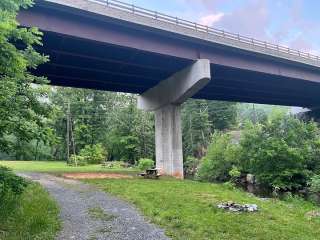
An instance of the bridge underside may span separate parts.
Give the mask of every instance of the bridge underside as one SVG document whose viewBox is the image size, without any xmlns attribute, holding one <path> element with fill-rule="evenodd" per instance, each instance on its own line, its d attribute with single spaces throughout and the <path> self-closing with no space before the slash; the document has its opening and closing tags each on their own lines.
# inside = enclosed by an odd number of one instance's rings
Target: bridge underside
<svg viewBox="0 0 320 240">
<path fill-rule="evenodd" d="M 43 46 L 38 50 L 50 56 L 50 62 L 41 66 L 36 70 L 35 74 L 47 76 L 53 85 L 141 94 L 140 101 L 146 111 L 151 105 L 156 113 L 156 138 L 157 166 L 161 167 L 164 173 L 172 176 L 183 177 L 182 142 L 180 120 L 180 105 L 186 96 L 201 99 L 243 102 L 316 108 L 320 106 L 320 69 L 312 64 L 306 64 L 302 61 L 294 61 L 290 58 L 281 58 L 255 51 L 251 51 L 191 37 L 145 25 L 123 20 L 129 14 L 119 12 L 85 0 L 43 0 L 37 2 L 36 7 L 28 11 L 22 11 L 17 17 L 23 26 L 38 26 L 44 33 Z"/>
<path fill-rule="evenodd" d="M 55 33 L 45 32 L 44 39 L 44 46 L 38 50 L 50 56 L 50 63 L 41 66 L 36 72 L 36 74 L 47 76 L 51 81 L 52 85 L 76 87 L 77 88 L 87 88 L 111 91 L 133 93 L 140 94 L 153 87 L 163 80 L 194 62 L 193 60 L 152 53 L 130 48 L 122 47 L 104 43 L 72 37 Z M 257 72 L 213 64 L 211 64 L 212 81 L 203 89 L 196 94 L 194 98 L 202 99 L 244 102 L 306 107 L 319 106 L 320 102 L 318 95 L 320 91 L 320 85 L 319 83 Z"/>
</svg>

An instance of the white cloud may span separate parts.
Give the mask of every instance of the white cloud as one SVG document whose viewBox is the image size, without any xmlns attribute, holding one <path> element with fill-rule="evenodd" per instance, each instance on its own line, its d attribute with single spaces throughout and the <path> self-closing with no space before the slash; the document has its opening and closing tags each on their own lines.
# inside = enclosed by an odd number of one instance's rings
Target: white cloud
<svg viewBox="0 0 320 240">
<path fill-rule="evenodd" d="M 199 21 L 200 24 L 211 26 L 216 23 L 220 21 L 225 14 L 221 12 L 216 14 L 212 14 L 205 16 L 201 17 Z"/>
<path fill-rule="evenodd" d="M 215 27 L 222 28 L 228 31 L 235 33 L 239 33 L 244 35 L 261 39 L 268 40 L 267 29 L 270 23 L 270 18 L 268 9 L 267 4 L 265 0 L 256 1 L 252 0 L 243 5 L 239 8 L 234 10 L 234 11 L 224 15 L 220 21 L 215 24 L 214 23 Z"/>
</svg>

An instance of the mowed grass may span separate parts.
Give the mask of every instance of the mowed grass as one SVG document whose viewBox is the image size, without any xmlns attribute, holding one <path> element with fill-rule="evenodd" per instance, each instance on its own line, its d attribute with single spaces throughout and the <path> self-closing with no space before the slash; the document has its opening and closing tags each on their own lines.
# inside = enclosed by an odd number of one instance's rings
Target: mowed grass
<svg viewBox="0 0 320 240">
<path fill-rule="evenodd" d="M 167 179 L 157 181 L 138 179 L 122 180 L 86 180 L 91 184 L 96 185 L 105 191 L 111 193 L 131 202 L 137 206 L 152 222 L 164 228 L 167 235 L 177 240 L 249 240 L 247 239 L 260 240 L 313 240 L 320 239 L 320 218 L 308 218 L 305 214 L 312 210 L 319 211 L 320 209 L 308 202 L 296 199 L 292 199 L 289 201 L 272 200 L 267 200 L 260 199 L 242 191 L 228 187 L 224 185 L 186 181 L 171 180 Z M 245 203 L 258 204 L 260 211 L 256 213 L 250 213 L 241 214 L 231 213 L 221 210 L 216 207 L 217 203 L 231 201 L 244 204 Z"/>
<path fill-rule="evenodd" d="M 56 203 L 42 187 L 38 184 L 32 183 L 27 188 L 23 194 L 17 199 L 0 203 L 0 240 L 53 240 L 60 228 L 59 209 Z"/>
<path fill-rule="evenodd" d="M 112 168 L 103 168 L 102 165 L 93 165 L 81 166 L 75 167 L 67 165 L 66 162 L 48 161 L 0 161 L 0 165 L 8 167 L 18 172 L 31 172 L 54 173 L 58 174 L 61 173 L 85 173 L 103 172 L 118 173 L 122 173 L 134 174 L 138 171 L 133 168 L 129 168 L 125 169 L 121 167 L 116 165 Z"/>
</svg>

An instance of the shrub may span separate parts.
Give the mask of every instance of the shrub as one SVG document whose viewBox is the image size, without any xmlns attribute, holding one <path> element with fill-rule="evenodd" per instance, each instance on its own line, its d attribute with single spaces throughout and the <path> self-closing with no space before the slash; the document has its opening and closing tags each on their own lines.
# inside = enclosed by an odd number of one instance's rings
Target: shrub
<svg viewBox="0 0 320 240">
<path fill-rule="evenodd" d="M 215 133 L 212 139 L 212 142 L 208 148 L 207 156 L 203 158 L 198 171 L 197 176 L 200 180 L 209 181 L 228 181 L 230 178 L 229 172 L 235 164 L 237 159 L 238 145 L 232 144 L 230 135 L 219 133 Z"/>
<path fill-rule="evenodd" d="M 320 175 L 314 175 L 311 179 L 309 183 L 310 186 L 309 190 L 310 188 L 310 192 L 317 194 L 320 194 Z"/>
<path fill-rule="evenodd" d="M 68 164 L 72 166 L 84 166 L 88 165 L 88 163 L 85 157 L 84 157 L 80 155 L 71 155 L 69 161 L 69 163 Z"/>
<path fill-rule="evenodd" d="M 187 157 L 187 159 L 184 163 L 184 172 L 185 176 L 194 177 L 196 174 L 198 167 L 200 163 L 200 160 L 194 157 L 189 157 L 191 156 Z"/>
<path fill-rule="evenodd" d="M 143 171 L 144 171 L 148 169 L 150 169 L 154 167 L 154 161 L 150 159 L 140 159 L 138 162 L 138 168 Z"/>
<path fill-rule="evenodd" d="M 0 204 L 8 195 L 12 194 L 15 196 L 21 195 L 28 184 L 26 180 L 23 179 L 23 178 L 16 175 L 9 169 L 5 167 L 0 167 Z"/>
<path fill-rule="evenodd" d="M 229 174 L 231 182 L 236 183 L 239 179 L 241 176 L 241 172 L 238 167 L 234 166 L 232 166 L 232 168 L 229 172 Z"/>
<path fill-rule="evenodd" d="M 107 152 L 106 151 L 101 144 L 97 144 L 95 145 L 87 145 L 81 150 L 79 155 L 82 157 L 83 157 L 83 161 L 87 162 L 89 164 L 99 164 L 106 160 L 107 156 Z"/>
</svg>

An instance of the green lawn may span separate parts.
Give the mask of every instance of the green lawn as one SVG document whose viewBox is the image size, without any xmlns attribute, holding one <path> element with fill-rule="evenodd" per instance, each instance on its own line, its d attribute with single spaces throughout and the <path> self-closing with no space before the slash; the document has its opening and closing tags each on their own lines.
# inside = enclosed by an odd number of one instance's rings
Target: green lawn
<svg viewBox="0 0 320 240">
<path fill-rule="evenodd" d="M 320 211 L 320 209 L 308 202 L 295 199 L 289 201 L 269 200 L 265 201 L 242 191 L 224 185 L 187 181 L 181 181 L 168 178 L 163 178 L 157 181 L 134 178 L 132 179 L 110 180 L 86 180 L 91 184 L 96 185 L 105 191 L 120 197 L 136 205 L 141 211 L 146 216 L 153 222 L 166 230 L 167 235 L 177 240 L 249 240 L 313 240 L 320 239 L 320 218 L 308 218 L 306 214 L 312 210 Z M 119 168 L 111 169 L 105 169 L 100 166 L 70 167 L 61 162 L 9 162 L 0 161 L 0 164 L 10 167 L 17 171 L 28 171 L 47 172 L 57 174 L 67 172 L 119 172 L 129 174 L 134 174 L 136 170 Z M 227 201 L 233 201 L 239 203 L 256 203 L 260 209 L 259 213 L 247 214 L 237 214 L 226 212 L 217 208 L 216 204 Z"/>
<path fill-rule="evenodd" d="M 100 165 L 91 165 L 78 167 L 68 166 L 65 162 L 47 161 L 0 161 L 0 165 L 8 167 L 16 171 L 34 172 L 57 173 L 90 172 L 102 172 L 125 173 L 133 174 L 137 172 L 137 170 L 132 168 L 126 169 L 119 167 L 121 166 L 116 166 L 112 169 L 104 168 Z"/>
<path fill-rule="evenodd" d="M 23 194 L 17 200 L 6 201 L 0 205 L 0 240 L 52 240 L 55 238 L 56 234 L 60 228 L 59 209 L 55 202 L 43 188 L 38 184 L 32 183 L 27 188 Z"/>
<path fill-rule="evenodd" d="M 265 201 L 246 193 L 223 185 L 195 182 L 191 181 L 165 180 L 156 181 L 148 180 L 130 179 L 132 180 L 91 180 L 86 182 L 96 185 L 105 191 L 111 193 L 129 201 L 136 205 L 140 210 L 156 224 L 161 226 L 165 229 L 168 236 L 178 240 L 205 240 L 209 239 L 220 240 L 246 240 L 250 239 L 257 240 L 313 240 L 320 239 L 320 218 L 309 219 L 304 215 L 311 210 L 320 210 L 310 203 L 300 200 L 283 201 L 271 200 Z M 248 214 L 238 214 L 226 212 L 217 208 L 216 204 L 225 201 L 234 201 L 240 203 L 256 203 L 261 209 L 258 213 Z"/>
</svg>

